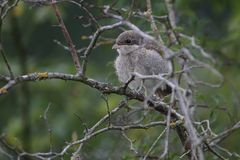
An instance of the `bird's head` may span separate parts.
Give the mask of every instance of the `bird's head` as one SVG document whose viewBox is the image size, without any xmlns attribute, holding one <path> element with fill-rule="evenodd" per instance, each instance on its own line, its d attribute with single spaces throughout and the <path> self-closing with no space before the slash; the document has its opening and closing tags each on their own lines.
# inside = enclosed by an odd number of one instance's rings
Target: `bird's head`
<svg viewBox="0 0 240 160">
<path fill-rule="evenodd" d="M 139 49 L 139 46 L 142 45 L 143 41 L 143 37 L 136 32 L 132 30 L 128 30 L 130 31 L 125 31 L 118 36 L 116 40 L 116 42 L 113 46 L 112 49 L 116 49 L 120 55 L 121 54 L 124 55 L 129 54 L 138 49 Z"/>
</svg>

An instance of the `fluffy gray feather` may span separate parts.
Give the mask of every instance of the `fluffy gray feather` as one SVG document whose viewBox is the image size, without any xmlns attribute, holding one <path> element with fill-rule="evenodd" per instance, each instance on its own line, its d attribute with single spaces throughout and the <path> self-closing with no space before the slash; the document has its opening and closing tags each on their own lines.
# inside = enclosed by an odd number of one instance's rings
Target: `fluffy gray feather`
<svg viewBox="0 0 240 160">
<path fill-rule="evenodd" d="M 115 67 L 118 78 L 121 82 L 125 83 L 132 77 L 132 72 L 136 72 L 143 75 L 155 75 L 163 73 L 171 73 L 171 66 L 170 62 L 165 59 L 164 58 L 163 54 L 156 43 L 152 41 L 147 40 L 140 36 L 137 32 L 130 30 L 131 31 L 126 31 L 120 34 L 117 39 L 113 49 L 117 49 L 119 54 L 115 61 Z M 142 81 L 136 77 L 129 85 L 130 88 L 134 90 L 140 90 L 144 88 L 146 89 L 147 93 L 150 93 L 160 82 L 156 80 L 151 79 Z M 167 88 L 166 85 L 162 85 L 161 88 L 162 91 Z"/>
</svg>

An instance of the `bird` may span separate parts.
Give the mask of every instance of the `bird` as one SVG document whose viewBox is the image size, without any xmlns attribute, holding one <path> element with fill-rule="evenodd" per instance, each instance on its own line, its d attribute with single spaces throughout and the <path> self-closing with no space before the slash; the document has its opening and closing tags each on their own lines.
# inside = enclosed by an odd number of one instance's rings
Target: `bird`
<svg viewBox="0 0 240 160">
<path fill-rule="evenodd" d="M 148 95 L 156 95 L 161 98 L 162 98 L 171 93 L 171 87 L 165 83 L 160 81 L 156 79 L 147 79 L 143 80 L 136 77 L 133 80 L 133 72 L 138 73 L 142 75 L 156 75 L 166 73 L 171 73 L 172 69 L 171 62 L 164 57 L 164 53 L 162 53 L 161 49 L 155 41 L 147 39 L 142 36 L 137 32 L 133 30 L 128 30 L 121 33 L 117 38 L 112 48 L 118 51 L 118 55 L 115 61 L 114 65 L 116 72 L 119 81 L 126 84 L 129 82 L 128 87 L 133 90 L 140 92 L 146 93 Z"/>
</svg>

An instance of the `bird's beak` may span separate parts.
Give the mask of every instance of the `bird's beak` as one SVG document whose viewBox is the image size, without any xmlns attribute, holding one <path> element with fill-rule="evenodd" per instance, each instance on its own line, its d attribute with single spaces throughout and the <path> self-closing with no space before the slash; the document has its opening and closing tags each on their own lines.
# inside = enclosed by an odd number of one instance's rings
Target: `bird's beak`
<svg viewBox="0 0 240 160">
<path fill-rule="evenodd" d="M 114 44 L 112 47 L 112 49 L 119 49 L 119 45 L 118 44 Z"/>
</svg>

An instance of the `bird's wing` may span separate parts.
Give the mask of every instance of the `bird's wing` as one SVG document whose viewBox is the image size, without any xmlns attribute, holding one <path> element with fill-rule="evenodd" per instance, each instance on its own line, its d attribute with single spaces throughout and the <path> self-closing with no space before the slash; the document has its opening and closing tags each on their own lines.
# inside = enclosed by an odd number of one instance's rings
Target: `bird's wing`
<svg viewBox="0 0 240 160">
<path fill-rule="evenodd" d="M 155 75 L 163 73 L 167 73 L 171 72 L 171 67 L 170 62 L 163 58 L 156 50 L 146 49 L 144 48 L 140 53 L 138 57 L 138 63 L 140 68 L 143 68 L 144 71 L 145 72 L 141 74 L 151 75 Z"/>
<path fill-rule="evenodd" d="M 162 58 L 160 54 L 155 50 L 148 49 L 144 48 L 143 50 L 139 52 L 137 67 L 137 72 L 144 75 L 156 75 L 164 73 L 170 73 L 171 71 L 171 62 L 167 60 Z M 156 91 L 156 93 L 159 97 L 163 97 L 171 93 L 171 87 L 170 87 L 164 83 L 163 83 L 158 80 L 154 79 L 155 80 L 148 80 L 144 81 L 145 88 L 146 88 L 148 93 L 151 93 L 153 89 L 161 83 L 162 84 Z"/>
<path fill-rule="evenodd" d="M 162 50 L 156 42 L 149 40 L 145 40 L 144 38 L 144 43 L 143 43 L 145 48 L 150 50 L 154 50 L 155 51 L 162 56 L 164 55 L 163 51 Z"/>
</svg>

